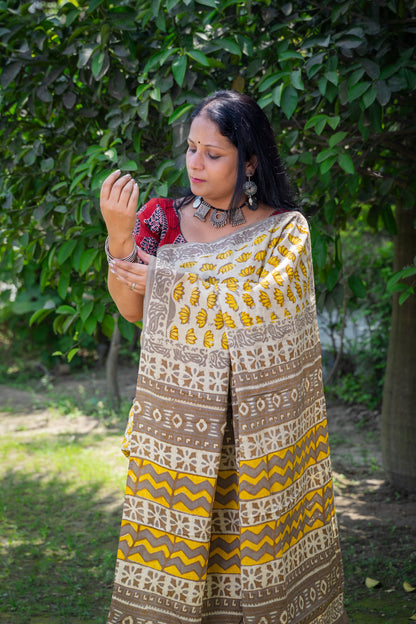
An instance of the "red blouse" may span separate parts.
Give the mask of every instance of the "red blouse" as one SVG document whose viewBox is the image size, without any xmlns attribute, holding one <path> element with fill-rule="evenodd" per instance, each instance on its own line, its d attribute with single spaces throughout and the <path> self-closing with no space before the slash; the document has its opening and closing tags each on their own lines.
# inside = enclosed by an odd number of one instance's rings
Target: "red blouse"
<svg viewBox="0 0 416 624">
<path fill-rule="evenodd" d="M 136 225 L 133 232 L 137 245 L 146 252 L 152 255 L 156 255 L 158 247 L 167 244 L 172 244 L 185 243 L 186 241 L 181 232 L 178 212 L 175 207 L 175 200 L 167 198 L 156 198 L 150 200 L 140 208 L 137 214 L 137 218 Z"/>
</svg>

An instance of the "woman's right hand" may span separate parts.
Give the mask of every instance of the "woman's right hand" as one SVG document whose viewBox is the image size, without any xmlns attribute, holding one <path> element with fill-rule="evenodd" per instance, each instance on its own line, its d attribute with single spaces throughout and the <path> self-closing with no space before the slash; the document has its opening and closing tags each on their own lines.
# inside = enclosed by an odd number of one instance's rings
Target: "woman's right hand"
<svg viewBox="0 0 416 624">
<path fill-rule="evenodd" d="M 131 241 L 132 233 L 136 223 L 136 216 L 139 194 L 139 187 L 129 173 L 120 177 L 120 170 L 116 170 L 107 177 L 102 185 L 100 196 L 100 206 L 103 217 L 107 227 L 111 247 L 118 246 L 126 241 Z"/>
<path fill-rule="evenodd" d="M 143 296 L 145 291 L 147 268 L 145 259 L 139 254 L 144 264 L 130 263 L 117 260 L 128 256 L 131 252 L 134 244 L 133 240 L 133 231 L 136 224 L 136 216 L 139 194 L 138 184 L 127 174 L 120 177 L 120 169 L 107 176 L 102 186 L 100 196 L 100 208 L 107 227 L 109 239 L 109 250 L 114 259 L 110 264 L 108 276 L 108 285 L 109 291 L 120 312 L 128 321 L 135 322 L 142 318 L 143 308 Z"/>
</svg>

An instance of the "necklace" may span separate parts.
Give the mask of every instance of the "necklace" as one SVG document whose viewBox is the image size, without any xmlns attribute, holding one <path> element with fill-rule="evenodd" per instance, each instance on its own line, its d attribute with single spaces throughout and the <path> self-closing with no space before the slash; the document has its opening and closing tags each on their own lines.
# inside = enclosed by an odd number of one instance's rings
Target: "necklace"
<svg viewBox="0 0 416 624">
<path fill-rule="evenodd" d="M 204 222 L 209 212 L 211 210 L 210 221 L 213 226 L 217 228 L 223 227 L 227 224 L 227 220 L 233 228 L 246 222 L 246 220 L 241 209 L 247 203 L 245 202 L 235 209 L 224 210 L 213 207 L 200 196 L 197 196 L 193 202 L 193 206 L 196 210 L 193 216 Z"/>
</svg>

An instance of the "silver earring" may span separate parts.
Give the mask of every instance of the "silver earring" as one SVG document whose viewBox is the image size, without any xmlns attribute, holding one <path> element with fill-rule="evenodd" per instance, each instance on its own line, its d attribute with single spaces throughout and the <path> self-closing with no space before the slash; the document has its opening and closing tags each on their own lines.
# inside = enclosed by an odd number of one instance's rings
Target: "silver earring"
<svg viewBox="0 0 416 624">
<path fill-rule="evenodd" d="M 257 186 L 254 181 L 250 180 L 253 174 L 251 172 L 246 174 L 248 179 L 244 184 L 243 189 L 244 193 L 248 196 L 248 208 L 254 211 L 258 209 L 257 199 L 255 195 L 257 191 Z"/>
</svg>

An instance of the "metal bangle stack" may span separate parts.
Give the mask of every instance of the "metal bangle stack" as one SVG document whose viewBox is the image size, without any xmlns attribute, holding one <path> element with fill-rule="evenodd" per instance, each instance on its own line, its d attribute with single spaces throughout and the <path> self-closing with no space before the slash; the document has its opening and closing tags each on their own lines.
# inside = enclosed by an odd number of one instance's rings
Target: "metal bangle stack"
<svg viewBox="0 0 416 624">
<path fill-rule="evenodd" d="M 137 250 L 138 248 L 136 242 L 134 238 L 132 238 L 134 247 L 133 248 L 132 252 L 127 256 L 123 258 L 116 258 L 110 254 L 109 249 L 109 238 L 108 236 L 105 242 L 105 251 L 107 258 L 108 263 L 115 259 L 128 262 L 133 262 L 133 263 L 137 262 Z"/>
</svg>

